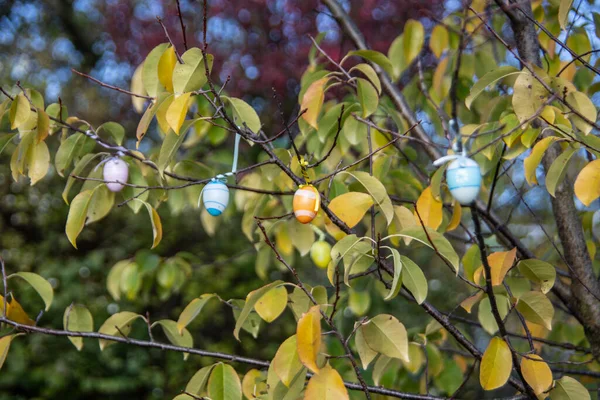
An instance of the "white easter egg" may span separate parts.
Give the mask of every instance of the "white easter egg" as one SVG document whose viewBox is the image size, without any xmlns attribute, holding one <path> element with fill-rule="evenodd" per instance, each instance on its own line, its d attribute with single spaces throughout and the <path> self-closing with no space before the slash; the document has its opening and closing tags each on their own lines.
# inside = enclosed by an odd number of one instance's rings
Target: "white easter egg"
<svg viewBox="0 0 600 400">
<path fill-rule="evenodd" d="M 446 174 L 446 177 L 449 188 L 452 195 L 460 204 L 467 205 L 471 203 L 477 198 L 481 185 L 481 179 L 482 181 L 480 166 L 473 160 L 466 157 L 460 157 L 449 164 Z"/>
<path fill-rule="evenodd" d="M 124 185 L 120 183 L 115 183 L 118 182 L 127 183 L 128 177 L 128 164 L 124 161 L 119 158 L 110 158 L 104 165 L 103 172 L 103 177 L 105 181 L 112 182 L 107 184 L 108 189 L 113 192 L 120 192 L 124 187 Z"/>
<path fill-rule="evenodd" d="M 217 181 L 210 181 L 205 187 L 203 191 L 203 204 L 210 215 L 215 216 L 220 216 L 227 206 L 229 201 L 229 188 L 223 182 Z"/>
</svg>

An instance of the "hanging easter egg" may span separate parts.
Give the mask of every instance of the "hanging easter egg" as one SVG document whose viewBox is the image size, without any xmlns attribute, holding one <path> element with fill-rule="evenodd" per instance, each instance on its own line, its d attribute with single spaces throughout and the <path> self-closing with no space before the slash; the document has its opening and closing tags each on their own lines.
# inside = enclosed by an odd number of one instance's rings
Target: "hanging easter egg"
<svg viewBox="0 0 600 400">
<path fill-rule="evenodd" d="M 318 191 L 313 185 L 304 185 L 295 192 L 293 199 L 293 210 L 297 220 L 301 223 L 305 224 L 310 222 L 315 218 L 320 206 L 320 196 Z"/>
<path fill-rule="evenodd" d="M 213 216 L 220 216 L 228 204 L 229 198 L 229 189 L 226 184 L 217 180 L 215 180 L 210 182 L 204 187 L 202 196 L 204 205 L 209 214 Z"/>
<path fill-rule="evenodd" d="M 103 173 L 103 177 L 105 181 L 110 182 L 106 184 L 109 190 L 113 192 L 120 192 L 124 187 L 123 183 L 127 183 L 128 177 L 128 164 L 124 161 L 119 158 L 115 157 L 110 159 L 104 164 Z"/>
<path fill-rule="evenodd" d="M 447 170 L 446 177 L 449 188 L 452 195 L 460 204 L 467 205 L 471 203 L 477 198 L 481 185 L 481 181 L 482 179 L 479 165 L 473 160 L 464 156 L 460 156 L 449 164 Z"/>
</svg>

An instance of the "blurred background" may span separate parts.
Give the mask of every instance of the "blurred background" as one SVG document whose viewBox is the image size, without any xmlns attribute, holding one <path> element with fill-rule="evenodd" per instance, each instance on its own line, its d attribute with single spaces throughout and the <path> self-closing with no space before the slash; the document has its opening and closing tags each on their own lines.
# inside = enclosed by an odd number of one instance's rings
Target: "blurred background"
<svg viewBox="0 0 600 400">
<path fill-rule="evenodd" d="M 133 214 L 127 206 L 115 210 L 104 220 L 85 228 L 79 239 L 79 251 L 69 244 L 63 230 L 69 208 L 60 197 L 65 181 L 53 171 L 32 189 L 26 182 L 14 183 L 9 172 L 10 147 L 0 157 L 0 253 L 6 261 L 8 271 L 34 271 L 51 280 L 55 288 L 55 302 L 51 310 L 40 318 L 40 325 L 62 328 L 63 310 L 73 302 L 86 304 L 94 316 L 96 329 L 112 313 L 126 310 L 150 314 L 151 319 L 176 318 L 189 301 L 203 293 L 217 293 L 226 298 L 244 298 L 248 292 L 266 283 L 256 273 L 256 251 L 240 232 L 241 216 L 233 214 L 210 238 L 202 228 L 197 210 L 188 210 L 176 215 L 160 210 L 165 236 L 156 251 L 142 250 L 151 247 L 150 226 L 145 216 Z M 133 111 L 129 97 L 100 87 L 72 73 L 72 67 L 110 84 L 127 88 L 134 70 L 154 46 L 167 40 L 155 16 L 161 16 L 180 51 L 183 47 L 176 2 L 168 0 L 127 1 L 105 0 L 0 1 L 0 85 L 14 92 L 16 80 L 43 93 L 47 105 L 60 99 L 72 115 L 76 115 L 96 126 L 106 121 L 117 121 L 127 128 L 130 149 L 134 147 L 134 133 L 140 117 Z M 214 77 L 221 83 L 231 76 L 227 91 L 253 105 L 266 126 L 279 126 L 272 88 L 280 95 L 286 115 L 290 115 L 297 103 L 300 77 L 308 64 L 309 37 L 324 33 L 323 47 L 335 60 L 351 48 L 324 7 L 314 0 L 253 0 L 237 1 L 209 0 L 208 37 L 209 51 L 215 55 Z M 214 361 L 192 356 L 185 362 L 176 354 L 116 344 L 101 352 L 96 341 L 87 341 L 79 354 L 66 338 L 32 335 L 15 340 L 0 375 L 0 399 L 162 399 L 175 397 L 198 368 Z M 341 0 L 373 48 L 385 52 L 408 19 L 419 19 L 427 28 L 459 7 L 457 1 L 387 0 Z M 197 348 L 267 359 L 272 358 L 279 344 L 295 331 L 292 313 L 286 312 L 279 322 L 263 326 L 257 340 L 245 333 L 241 344 L 232 337 L 234 321 L 230 308 L 213 300 L 190 327 Z M 118 261 L 132 256 L 146 273 L 134 296 L 115 302 L 106 289 L 107 272 Z M 345 315 L 388 311 L 400 317 L 407 327 L 421 328 L 431 320 L 420 309 L 399 298 L 391 306 L 374 297 L 374 304 L 363 304 L 363 310 L 347 309 Z M 437 260 L 428 252 L 411 255 L 423 267 L 430 281 L 430 298 L 434 304 L 457 304 L 459 294 L 445 281 L 442 288 Z M 202 44 L 202 2 L 181 0 L 189 47 Z M 32 317 L 42 308 L 41 301 L 29 287 L 11 281 L 11 287 Z M 190 267 L 191 273 L 181 281 L 159 268 L 159 260 L 176 256 Z M 326 283 L 325 273 L 295 255 L 302 277 L 312 285 Z M 454 363 L 448 363 L 438 379 L 450 392 L 460 384 L 462 373 Z M 418 386 L 405 371 L 393 378 L 406 390 L 418 391 Z M 288 277 L 272 264 L 265 275 L 269 280 Z M 131 332 L 134 337 L 147 338 L 142 323 Z M 358 294 L 377 289 L 367 282 L 356 289 Z M 205 153 L 213 150 L 211 141 L 203 143 Z M 237 372 L 244 373 L 248 367 L 236 363 Z M 167 341 L 157 328 L 156 340 Z M 180 282 L 163 289 L 169 279 Z"/>
</svg>

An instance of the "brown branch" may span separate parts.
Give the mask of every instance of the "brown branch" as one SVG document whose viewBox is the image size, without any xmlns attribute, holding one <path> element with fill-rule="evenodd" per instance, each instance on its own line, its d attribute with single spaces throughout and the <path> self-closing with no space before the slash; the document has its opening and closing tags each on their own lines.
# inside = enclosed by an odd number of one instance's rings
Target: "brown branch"
<svg viewBox="0 0 600 400">
<path fill-rule="evenodd" d="M 162 27 L 164 31 L 166 37 L 173 48 L 177 59 L 180 64 L 184 64 L 184 62 L 181 57 L 176 47 L 169 34 L 167 29 L 162 20 L 159 16 L 156 16 L 156 19 Z"/>
<path fill-rule="evenodd" d="M 92 81 L 103 87 L 122 93 L 132 96 L 149 100 L 154 100 L 154 97 L 139 94 L 105 83 L 87 74 L 78 71 L 71 67 L 71 71 L 76 74 Z"/>
</svg>

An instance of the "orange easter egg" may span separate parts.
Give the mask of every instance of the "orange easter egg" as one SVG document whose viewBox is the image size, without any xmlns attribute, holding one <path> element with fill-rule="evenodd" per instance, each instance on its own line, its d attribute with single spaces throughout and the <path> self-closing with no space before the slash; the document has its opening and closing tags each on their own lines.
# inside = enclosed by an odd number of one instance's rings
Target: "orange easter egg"
<svg viewBox="0 0 600 400">
<path fill-rule="evenodd" d="M 313 185 L 305 185 L 296 191 L 293 198 L 293 210 L 297 220 L 301 223 L 305 224 L 311 222 L 315 217 L 319 210 L 320 202 L 320 196 L 318 191 Z"/>
</svg>

